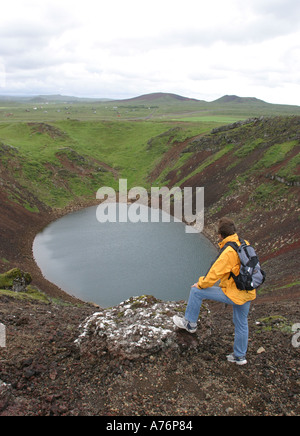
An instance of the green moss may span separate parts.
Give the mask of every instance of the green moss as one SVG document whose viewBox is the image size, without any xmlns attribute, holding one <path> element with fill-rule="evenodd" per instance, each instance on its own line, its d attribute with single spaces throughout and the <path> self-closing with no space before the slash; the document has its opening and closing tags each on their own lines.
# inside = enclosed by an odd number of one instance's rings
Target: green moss
<svg viewBox="0 0 300 436">
<path fill-rule="evenodd" d="M 244 157 L 251 153 L 252 152 L 257 148 L 264 142 L 264 140 L 260 138 L 254 140 L 248 141 L 240 148 L 234 154 L 235 156 L 240 157 Z"/>
<path fill-rule="evenodd" d="M 264 155 L 254 167 L 255 169 L 264 168 L 268 168 L 280 162 L 284 161 L 284 160 L 286 156 L 298 143 L 298 141 L 290 141 L 279 144 L 275 144 L 270 147 L 269 148 L 265 153 Z"/>
<path fill-rule="evenodd" d="M 3 274 L 0 274 L 0 288 L 11 288 L 16 280 L 25 280 L 25 284 L 28 285 L 31 283 L 32 279 L 30 274 L 22 271 L 17 268 L 15 268 Z"/>
<path fill-rule="evenodd" d="M 25 300 L 41 302 L 46 304 L 50 304 L 51 300 L 43 293 L 36 288 L 32 287 L 33 286 L 28 286 L 26 290 L 26 292 L 19 292 L 17 293 L 13 291 L 5 289 L 0 289 L 0 297 L 2 296 L 6 296 L 19 300 Z"/>
<path fill-rule="evenodd" d="M 283 184 L 278 183 L 273 181 L 267 183 L 263 183 L 257 187 L 253 193 L 250 197 L 250 208 L 251 204 L 255 209 L 259 205 L 264 207 L 266 209 L 271 209 L 280 199 L 284 198 L 288 198 L 289 187 Z"/>
<path fill-rule="evenodd" d="M 290 159 L 279 171 L 277 175 L 284 178 L 288 183 L 299 182 L 300 178 L 299 174 L 296 174 L 300 164 L 300 154 L 297 154 L 297 155 Z"/>
<path fill-rule="evenodd" d="M 262 329 L 260 331 L 266 332 L 267 331 L 272 332 L 270 331 L 278 330 L 285 333 L 289 333 L 293 330 L 291 330 L 291 326 L 289 322 L 286 317 L 279 315 L 272 315 L 270 316 L 258 319 L 257 322 L 258 326 Z"/>
</svg>

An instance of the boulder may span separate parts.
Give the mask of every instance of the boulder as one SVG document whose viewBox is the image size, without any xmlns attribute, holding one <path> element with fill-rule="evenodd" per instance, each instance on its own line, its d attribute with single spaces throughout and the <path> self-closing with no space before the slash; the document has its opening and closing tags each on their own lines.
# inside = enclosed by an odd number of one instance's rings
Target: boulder
<svg viewBox="0 0 300 436">
<path fill-rule="evenodd" d="M 15 268 L 3 274 L 0 274 L 0 289 L 7 289 L 11 290 L 15 292 L 25 292 L 28 285 L 31 283 L 32 279 L 30 274 L 25 272 L 24 272 L 18 268 Z"/>
<path fill-rule="evenodd" d="M 211 334 L 210 312 L 203 306 L 198 330 L 194 335 L 183 330 L 179 330 L 173 323 L 172 317 L 176 314 L 184 314 L 186 306 L 184 302 L 165 302 L 148 295 L 139 297 L 133 297 L 112 308 L 102 310 L 91 315 L 79 326 L 80 334 L 74 343 L 79 347 L 82 354 L 92 354 L 98 356 L 108 355 L 114 358 L 133 360 L 153 355 L 160 352 L 181 352 L 188 349 L 201 346 L 203 339 Z"/>
</svg>

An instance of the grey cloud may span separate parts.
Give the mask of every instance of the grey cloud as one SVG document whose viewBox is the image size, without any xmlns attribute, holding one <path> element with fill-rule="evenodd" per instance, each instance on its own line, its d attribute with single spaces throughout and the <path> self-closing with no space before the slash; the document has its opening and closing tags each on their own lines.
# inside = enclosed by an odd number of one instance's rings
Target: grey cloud
<svg viewBox="0 0 300 436">
<path fill-rule="evenodd" d="M 223 21 L 216 21 L 212 15 L 209 24 L 201 25 L 197 28 L 175 29 L 160 36 L 160 41 L 162 45 L 167 44 L 176 44 L 184 46 L 203 46 L 208 47 L 216 43 L 221 42 L 238 45 L 262 42 L 272 39 L 279 36 L 290 34 L 300 29 L 300 23 L 299 19 L 300 11 L 300 0 L 249 0 L 239 4 L 239 18 L 237 19 L 234 14 L 230 15 L 230 9 Z"/>
<path fill-rule="evenodd" d="M 72 16 L 62 9 L 40 1 L 40 7 L 28 9 L 28 13 L 24 16 L 5 16 L 5 12 L 0 18 L 0 56 L 7 56 L 9 57 L 18 56 L 23 53 L 25 54 L 29 52 L 39 51 L 41 56 L 43 56 L 43 49 L 46 49 L 51 39 L 58 37 L 68 30 L 79 28 L 79 22 L 75 20 Z"/>
<path fill-rule="evenodd" d="M 51 46 L 51 42 L 62 35 L 65 30 L 60 24 L 56 27 L 45 23 L 35 23 L 35 25 L 27 27 L 28 25 L 16 26 L 14 32 L 4 27 L 0 31 L 0 58 L 8 71 L 17 69 L 31 69 L 33 70 L 53 65 L 57 65 L 69 61 L 74 62 L 74 54 L 70 48 L 64 48 L 62 53 Z"/>
<path fill-rule="evenodd" d="M 0 56 L 4 56 L 7 58 L 15 57 L 19 56 L 24 55 L 33 51 L 39 51 L 40 53 L 43 48 L 47 47 L 48 41 L 46 38 L 37 36 L 33 38 L 28 39 L 17 35 L 13 37 L 4 37 L 0 35 Z"/>
<path fill-rule="evenodd" d="M 251 0 L 246 3 L 248 6 L 254 13 L 266 15 L 274 18 L 279 21 L 285 21 L 289 23 L 295 23 L 299 26 L 299 22 L 300 4 L 299 0 Z"/>
<path fill-rule="evenodd" d="M 18 56 L 14 56 L 6 59 L 6 65 L 7 71 L 29 70 L 34 71 L 51 67 L 61 65 L 62 61 L 59 57 L 49 56 L 49 53 L 42 53 L 44 52 L 36 49 L 33 51 L 19 54 Z"/>
</svg>

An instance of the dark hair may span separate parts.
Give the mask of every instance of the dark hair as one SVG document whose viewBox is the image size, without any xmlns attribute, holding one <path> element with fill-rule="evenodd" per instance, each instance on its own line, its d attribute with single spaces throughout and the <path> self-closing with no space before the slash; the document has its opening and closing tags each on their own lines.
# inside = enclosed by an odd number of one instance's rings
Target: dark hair
<svg viewBox="0 0 300 436">
<path fill-rule="evenodd" d="M 218 230 L 218 234 L 220 234 L 224 240 L 227 237 L 236 233 L 236 227 L 234 223 L 230 218 L 224 217 L 219 220 Z"/>
</svg>

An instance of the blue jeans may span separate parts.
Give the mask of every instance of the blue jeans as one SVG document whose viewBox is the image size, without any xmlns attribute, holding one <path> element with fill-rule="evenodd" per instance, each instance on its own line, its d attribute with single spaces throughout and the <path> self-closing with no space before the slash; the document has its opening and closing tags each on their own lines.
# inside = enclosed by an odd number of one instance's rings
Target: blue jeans
<svg viewBox="0 0 300 436">
<path fill-rule="evenodd" d="M 216 286 L 206 289 L 199 289 L 196 287 L 192 287 L 185 315 L 185 318 L 191 323 L 197 323 L 203 299 L 208 299 L 228 304 L 233 306 L 233 322 L 235 326 L 234 355 L 237 357 L 245 357 L 248 349 L 248 338 L 249 334 L 248 325 L 248 318 L 251 302 L 247 302 L 243 305 L 237 305 L 225 295 L 220 287 Z"/>
</svg>

